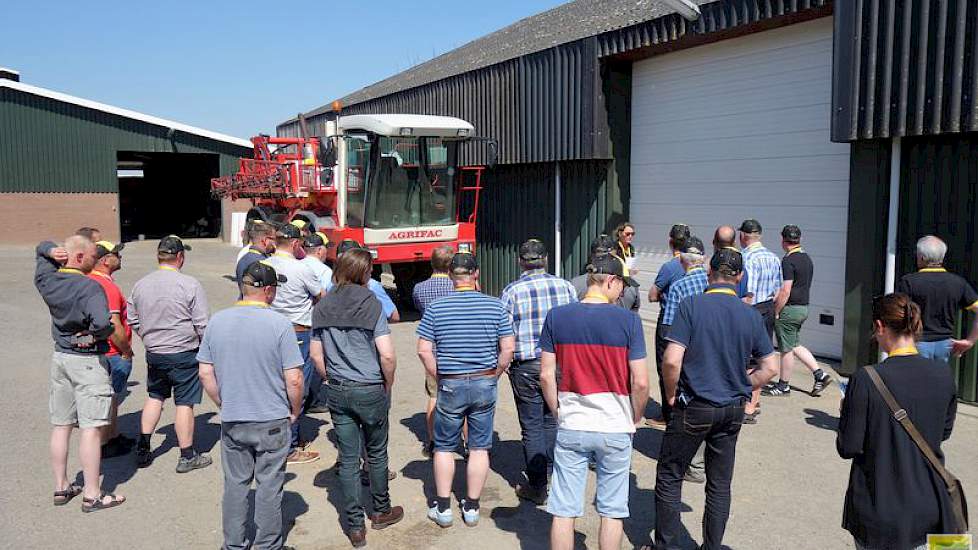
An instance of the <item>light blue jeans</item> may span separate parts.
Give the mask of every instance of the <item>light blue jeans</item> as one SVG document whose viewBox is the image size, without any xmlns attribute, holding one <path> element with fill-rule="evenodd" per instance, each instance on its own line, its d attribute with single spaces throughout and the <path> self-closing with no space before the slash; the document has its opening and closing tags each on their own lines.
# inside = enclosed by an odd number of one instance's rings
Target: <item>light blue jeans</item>
<svg viewBox="0 0 978 550">
<path fill-rule="evenodd" d="M 952 341 L 949 339 L 930 342 L 917 341 L 917 348 L 920 356 L 948 363 L 950 358 L 952 347 Z"/>
<path fill-rule="evenodd" d="M 557 517 L 582 517 L 584 510 L 583 503 L 587 484 L 589 460 L 593 458 L 596 464 L 597 486 L 595 498 L 595 508 L 600 516 L 611 518 L 627 518 L 629 514 L 628 504 L 629 494 L 629 478 L 632 448 L 632 433 L 608 433 L 558 429 L 554 451 L 553 473 L 547 507 L 548 512 Z"/>
</svg>

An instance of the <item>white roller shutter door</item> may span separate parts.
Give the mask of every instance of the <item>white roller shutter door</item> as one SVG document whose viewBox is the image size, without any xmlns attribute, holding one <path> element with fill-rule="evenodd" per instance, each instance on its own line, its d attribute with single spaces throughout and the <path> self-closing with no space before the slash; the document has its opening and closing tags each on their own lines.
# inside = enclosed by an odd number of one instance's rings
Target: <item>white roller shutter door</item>
<svg viewBox="0 0 978 550">
<path fill-rule="evenodd" d="M 780 256 L 780 228 L 789 222 L 802 227 L 804 248 L 813 258 L 815 269 L 809 320 L 803 329 L 802 342 L 816 354 L 841 357 L 849 166 L 849 145 L 830 143 L 832 43 L 832 18 L 826 18 L 650 58 L 634 64 L 631 167 L 631 221 L 636 224 L 639 278 L 646 292 L 661 264 L 669 258 L 665 236 L 673 223 L 686 222 L 708 245 L 717 224 L 737 225 L 745 218 L 757 218 L 764 227 L 765 245 Z M 643 318 L 654 322 L 656 306 L 643 305 Z"/>
</svg>

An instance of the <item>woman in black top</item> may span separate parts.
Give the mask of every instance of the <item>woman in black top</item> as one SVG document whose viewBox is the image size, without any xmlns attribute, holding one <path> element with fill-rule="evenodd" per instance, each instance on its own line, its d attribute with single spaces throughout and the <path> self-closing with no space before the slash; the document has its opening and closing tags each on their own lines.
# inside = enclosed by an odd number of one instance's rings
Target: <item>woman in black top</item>
<svg viewBox="0 0 978 550">
<path fill-rule="evenodd" d="M 953 525 L 950 502 L 943 481 L 893 415 L 865 371 L 861 369 L 852 376 L 842 405 L 837 444 L 838 455 L 853 462 L 844 506 L 843 527 L 854 536 L 857 548 L 877 550 L 903 550 L 925 547 L 927 534 L 947 533 L 945 526 Z M 889 357 L 876 367 L 882 379 L 936 454 L 943 461 L 940 443 L 950 437 L 956 413 L 955 387 L 946 365 L 918 356 L 914 341 L 921 331 L 921 310 L 904 294 L 896 293 L 875 299 L 873 304 L 874 336 Z"/>
</svg>

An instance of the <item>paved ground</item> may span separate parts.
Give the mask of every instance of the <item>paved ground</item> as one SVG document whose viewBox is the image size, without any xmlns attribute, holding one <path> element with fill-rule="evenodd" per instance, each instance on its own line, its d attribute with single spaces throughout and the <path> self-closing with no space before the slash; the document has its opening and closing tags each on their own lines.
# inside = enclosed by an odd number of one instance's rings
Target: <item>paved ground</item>
<svg viewBox="0 0 978 550">
<path fill-rule="evenodd" d="M 200 447 L 215 458 L 214 467 L 184 475 L 173 473 L 178 456 L 169 406 L 153 442 L 158 457 L 151 467 L 137 471 L 131 456 L 104 462 L 104 486 L 130 498 L 123 508 L 84 516 L 77 501 L 62 509 L 51 506 L 52 481 L 48 463 L 47 383 L 51 347 L 47 312 L 32 285 L 33 250 L 0 246 L 0 285 L 7 290 L 0 306 L 0 334 L 8 349 L 0 373 L 0 426 L 4 441 L 0 458 L 7 485 L 0 491 L 0 545 L 10 548 L 217 548 L 221 544 L 220 519 L 221 473 L 218 441 L 220 429 L 214 406 L 207 401 L 199 410 L 197 435 Z M 819 399 L 799 392 L 787 399 L 765 399 L 759 425 L 745 427 L 740 439 L 733 492 L 734 499 L 725 542 L 734 549 L 851 549 L 850 537 L 839 527 L 849 464 L 836 456 L 834 442 L 840 392 L 834 387 Z M 508 382 L 501 383 L 491 474 L 483 498 L 483 522 L 476 528 L 439 529 L 425 519 L 425 493 L 432 490 L 430 464 L 420 455 L 424 403 L 422 368 L 414 353 L 414 323 L 408 321 L 393 328 L 400 363 L 391 416 L 391 465 L 400 475 L 391 485 L 393 501 L 406 507 L 407 519 L 386 531 L 367 533 L 370 547 L 413 549 L 534 549 L 546 547 L 549 517 L 543 510 L 518 502 L 511 488 L 518 478 L 522 462 L 516 414 Z M 324 454 L 321 461 L 289 469 L 285 497 L 289 544 L 301 549 L 349 548 L 339 526 L 335 500 L 337 481 L 331 469 L 337 455 L 331 441 L 327 414 L 303 427 L 319 434 L 313 446 Z M 645 427 L 636 434 L 630 502 L 633 516 L 626 524 L 626 549 L 646 542 L 652 525 L 654 473 L 662 433 Z M 234 285 L 222 277 L 230 271 L 236 251 L 215 241 L 195 242 L 186 271 L 202 280 L 214 311 L 229 306 L 237 296 Z M 960 476 L 972 502 L 978 502 L 978 408 L 962 406 L 953 437 L 945 446 L 949 466 Z M 145 366 L 138 348 L 129 397 L 120 412 L 123 430 L 134 435 L 145 393 Z M 152 243 L 133 243 L 125 251 L 125 268 L 117 278 L 125 291 L 154 265 Z M 703 485 L 686 486 L 683 520 L 695 540 L 701 540 L 699 525 L 703 508 Z M 579 548 L 597 548 L 597 520 L 592 511 L 578 525 Z M 812 383 L 808 376 L 797 376 L 797 384 L 807 391 Z M 73 453 L 70 469 L 79 467 Z"/>
</svg>

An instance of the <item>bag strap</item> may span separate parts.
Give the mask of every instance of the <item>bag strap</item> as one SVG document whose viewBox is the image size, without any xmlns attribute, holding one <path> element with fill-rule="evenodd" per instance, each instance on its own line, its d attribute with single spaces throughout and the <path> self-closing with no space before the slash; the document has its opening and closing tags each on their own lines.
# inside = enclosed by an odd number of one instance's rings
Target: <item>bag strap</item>
<svg viewBox="0 0 978 550">
<path fill-rule="evenodd" d="M 871 380 L 883 398 L 895 418 L 906 431 L 937 473 L 941 476 L 948 488 L 953 488 L 956 479 L 945 468 L 931 448 L 909 418 L 906 410 L 901 407 L 881 378 L 875 367 L 871 365 L 864 367 Z"/>
</svg>

